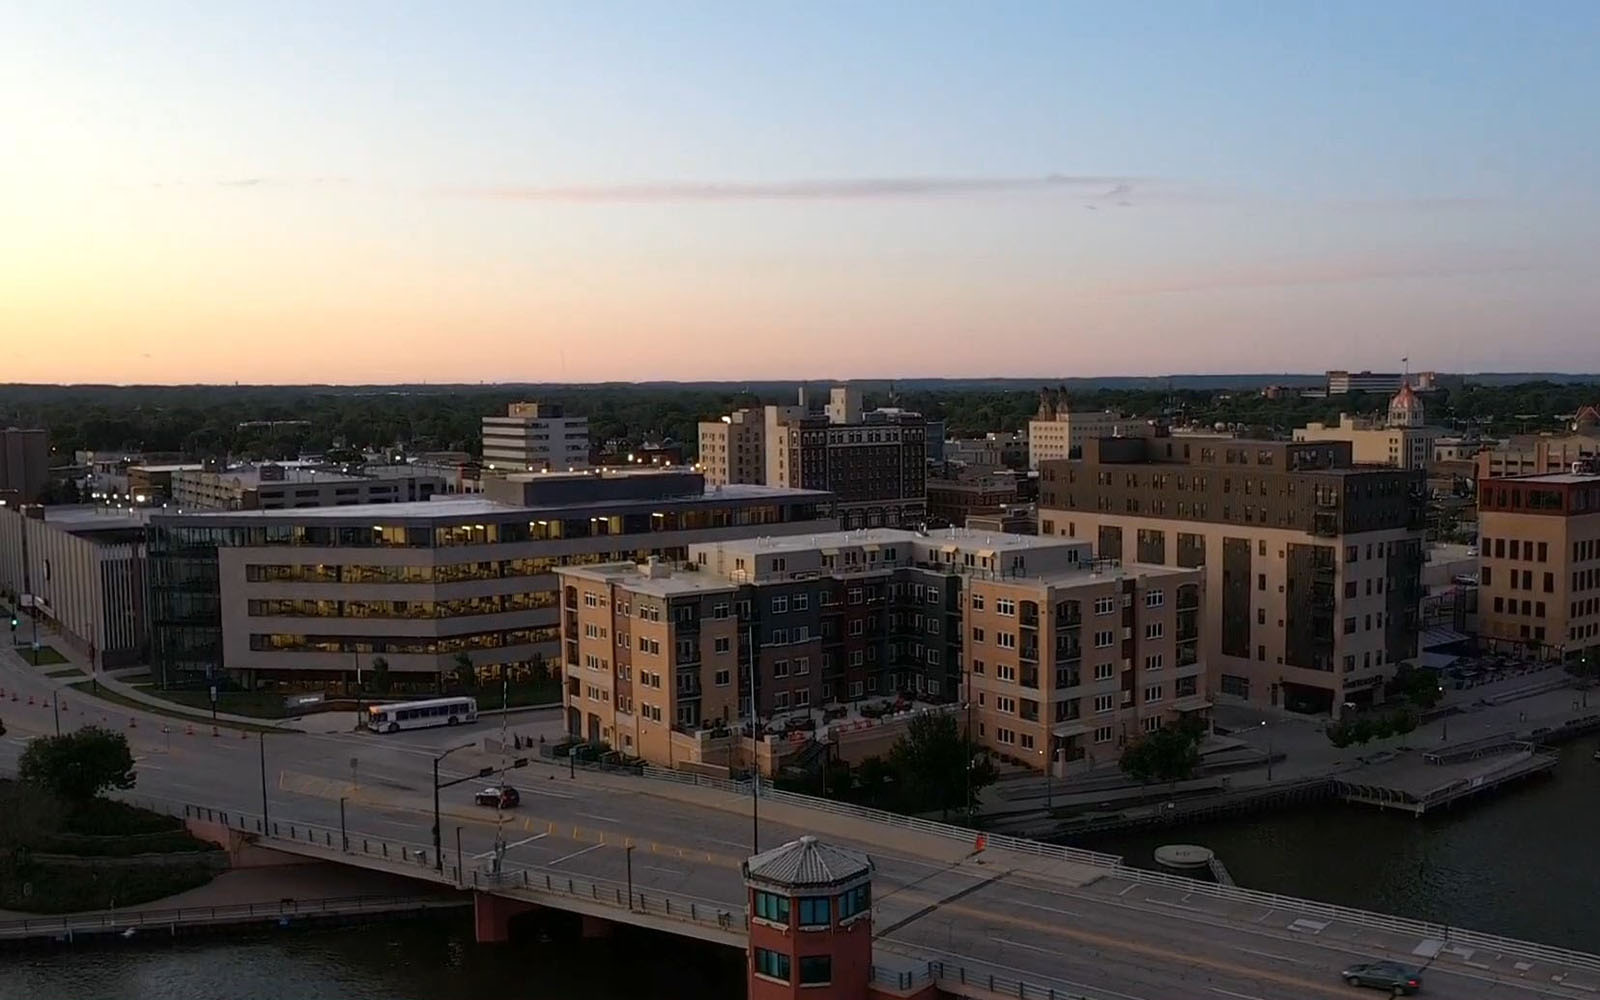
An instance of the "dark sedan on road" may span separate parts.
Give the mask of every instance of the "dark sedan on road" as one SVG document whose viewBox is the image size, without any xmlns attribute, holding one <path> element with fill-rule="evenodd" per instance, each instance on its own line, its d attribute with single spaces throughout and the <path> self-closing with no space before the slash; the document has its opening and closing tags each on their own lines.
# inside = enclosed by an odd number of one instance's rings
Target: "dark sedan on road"
<svg viewBox="0 0 1600 1000">
<path fill-rule="evenodd" d="M 516 807 L 520 802 L 520 795 L 515 788 L 506 786 L 484 788 L 476 793 L 474 799 L 475 803 L 479 805 L 500 808 L 509 808 Z"/>
<path fill-rule="evenodd" d="M 1411 995 L 1419 991 L 1422 985 L 1420 971 L 1391 960 L 1352 965 L 1341 972 L 1345 982 L 1351 985 L 1386 990 L 1393 996 Z"/>
</svg>

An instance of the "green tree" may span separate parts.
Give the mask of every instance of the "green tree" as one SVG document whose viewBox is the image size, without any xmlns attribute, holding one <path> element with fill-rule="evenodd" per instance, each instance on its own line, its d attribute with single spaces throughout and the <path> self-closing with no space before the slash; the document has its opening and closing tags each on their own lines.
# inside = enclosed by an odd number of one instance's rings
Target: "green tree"
<svg viewBox="0 0 1600 1000">
<path fill-rule="evenodd" d="M 463 651 L 457 653 L 453 661 L 454 667 L 454 677 L 455 683 L 464 688 L 470 690 L 476 687 L 477 676 L 475 668 L 469 654 Z"/>
<path fill-rule="evenodd" d="M 980 790 L 997 779 L 996 771 L 986 755 L 963 735 L 954 715 L 944 712 L 925 712 L 911 718 L 905 732 L 891 749 L 890 761 L 906 810 L 923 811 L 938 808 L 946 819 L 951 807 L 969 807 Z"/>
<path fill-rule="evenodd" d="M 1342 723 L 1331 723 L 1326 727 L 1325 732 L 1330 742 L 1335 748 L 1343 749 L 1351 745 L 1353 741 L 1350 724 Z"/>
<path fill-rule="evenodd" d="M 1200 763 L 1199 736 L 1192 727 L 1165 725 L 1125 748 L 1118 763 L 1124 772 L 1142 783 L 1158 781 L 1174 786 L 1176 782 L 1193 777 Z"/>
<path fill-rule="evenodd" d="M 18 775 L 24 782 L 50 791 L 69 803 L 88 801 L 109 788 L 128 789 L 135 785 L 134 763 L 125 735 L 92 726 L 71 733 L 33 739 L 18 761 Z"/>
<path fill-rule="evenodd" d="M 1441 700 L 1442 694 L 1438 672 L 1430 668 L 1421 668 L 1403 663 L 1385 686 L 1386 696 L 1403 698 L 1412 705 L 1425 710 L 1431 708 Z"/>
<path fill-rule="evenodd" d="M 1402 709 L 1393 716 L 1392 727 L 1395 734 L 1402 735 L 1409 734 L 1417 728 L 1419 721 L 1418 713 L 1410 709 Z"/>
<path fill-rule="evenodd" d="M 371 660 L 368 685 L 373 692 L 380 694 L 388 694 L 391 688 L 390 668 L 387 659 L 382 656 L 376 656 Z"/>
<path fill-rule="evenodd" d="M 1348 724 L 1350 742 L 1357 745 L 1364 745 L 1372 740 L 1375 734 L 1372 721 L 1366 718 L 1359 718 Z"/>
</svg>

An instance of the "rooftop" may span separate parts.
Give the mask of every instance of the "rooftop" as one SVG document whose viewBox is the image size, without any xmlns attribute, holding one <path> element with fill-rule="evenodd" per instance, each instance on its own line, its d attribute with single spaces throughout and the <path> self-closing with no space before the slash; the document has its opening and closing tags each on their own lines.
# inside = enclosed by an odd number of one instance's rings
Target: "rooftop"
<svg viewBox="0 0 1600 1000">
<path fill-rule="evenodd" d="M 904 543 L 942 544 L 1002 551 L 1020 551 L 1058 548 L 1076 541 L 1050 536 L 1012 534 L 951 527 L 923 532 L 891 528 L 872 528 L 779 537 L 761 537 L 723 541 L 715 544 L 728 551 L 772 553 L 809 551 L 816 549 Z"/>
<path fill-rule="evenodd" d="M 730 485 L 719 488 L 708 488 L 699 494 L 649 499 L 576 499 L 569 503 L 535 506 L 508 504 L 477 495 L 449 495 L 425 501 L 357 504 L 339 506 L 240 511 L 178 511 L 185 517 L 231 519 L 244 522 L 273 521 L 352 521 L 357 523 L 392 522 L 408 519 L 453 520 L 476 517 L 560 515 L 564 512 L 585 511 L 601 508 L 608 511 L 658 510 L 687 503 L 700 504 L 722 502 L 796 501 L 821 500 L 833 494 L 821 491 L 750 485 Z"/>
<path fill-rule="evenodd" d="M 742 865 L 746 880 L 765 882 L 792 888 L 833 887 L 868 874 L 874 869 L 867 855 L 826 844 L 811 836 L 803 836 L 798 839 L 751 857 Z"/>
<path fill-rule="evenodd" d="M 603 583 L 624 584 L 630 591 L 665 598 L 693 594 L 725 593 L 734 591 L 737 585 L 726 578 L 707 573 L 693 571 L 692 567 L 674 567 L 666 563 L 644 564 L 621 562 L 582 567 L 562 567 L 562 577 L 577 577 Z M 651 570 L 650 566 L 660 566 L 661 570 Z"/>
<path fill-rule="evenodd" d="M 1496 481 L 1505 481 L 1519 483 L 1525 483 L 1559 485 L 1585 485 L 1600 484 L 1600 473 L 1550 473 L 1523 476 L 1495 477 Z"/>
</svg>

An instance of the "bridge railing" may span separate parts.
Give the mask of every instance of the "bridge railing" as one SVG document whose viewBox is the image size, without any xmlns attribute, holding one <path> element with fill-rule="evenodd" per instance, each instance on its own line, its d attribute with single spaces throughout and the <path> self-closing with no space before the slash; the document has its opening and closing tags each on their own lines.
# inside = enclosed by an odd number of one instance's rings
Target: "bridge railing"
<svg viewBox="0 0 1600 1000">
<path fill-rule="evenodd" d="M 1600 972 L 1600 955 L 1454 927 L 1449 925 L 1271 893 L 1237 886 L 1226 886 L 1143 869 L 1123 868 L 1116 876 L 1133 881 L 1270 909 L 1419 937 L 1436 939 L 1568 967 Z"/>
<path fill-rule="evenodd" d="M 982 967 L 934 960 L 910 970 L 892 969 L 874 965 L 871 970 L 870 982 L 901 992 L 909 992 L 927 984 L 933 984 L 947 990 L 964 987 L 1019 1000 L 1091 1000 L 1093 999 L 1068 987 L 1010 978 Z"/>
<path fill-rule="evenodd" d="M 173 925 L 236 921 L 241 919 L 396 911 L 459 904 L 460 900 L 446 899 L 436 896 L 337 897 L 192 907 L 90 911 L 58 916 L 39 916 L 0 921 L 0 940 L 33 937 L 43 934 L 63 934 L 111 931 L 145 927 L 168 927 Z"/>
<path fill-rule="evenodd" d="M 988 848 L 1017 852 L 1100 867 L 1114 868 L 1122 864 L 1120 856 L 1000 834 L 989 834 L 973 829 L 780 790 L 763 785 L 759 795 L 764 799 L 882 824 L 942 838 L 973 843 L 978 836 L 982 835 Z"/>
<path fill-rule="evenodd" d="M 371 835 L 360 830 L 341 830 L 288 818 L 273 819 L 264 827 L 260 816 L 208 807 L 164 803 L 165 811 L 218 824 L 260 837 L 258 843 L 286 843 L 328 854 L 331 859 L 358 857 L 386 863 L 407 873 L 464 888 L 540 896 L 557 896 L 586 901 L 622 912 L 640 914 L 737 934 L 747 931 L 747 916 L 742 906 L 683 894 L 667 894 L 613 880 L 577 876 L 556 869 L 529 865 L 508 865 L 495 872 L 487 862 L 477 863 L 442 844 L 443 859 L 436 858 L 430 845 Z M 627 841 L 619 841 L 615 847 L 623 849 Z"/>
</svg>

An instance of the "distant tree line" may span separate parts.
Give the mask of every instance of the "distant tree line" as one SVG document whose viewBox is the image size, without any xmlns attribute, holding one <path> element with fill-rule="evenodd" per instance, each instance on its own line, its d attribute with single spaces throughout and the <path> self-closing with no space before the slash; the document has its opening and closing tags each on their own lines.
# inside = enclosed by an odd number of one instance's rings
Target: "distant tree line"
<svg viewBox="0 0 1600 1000">
<path fill-rule="evenodd" d="M 668 439 L 696 447 L 698 425 L 742 406 L 793 402 L 795 384 L 767 383 L 745 387 L 725 385 L 461 386 L 0 386 L 0 425 L 49 427 L 58 462 L 76 450 L 120 450 L 182 453 L 188 456 L 232 455 L 252 459 L 283 459 L 309 452 L 403 449 L 478 452 L 482 416 L 504 412 L 508 402 L 531 399 L 563 404 L 572 413 L 588 416 L 594 442 L 619 441 L 624 447 Z M 1312 399 L 1290 394 L 1270 399 L 1254 389 L 1227 390 L 1153 387 L 1147 381 L 1136 387 L 1068 389 L 1073 408 L 1115 410 L 1134 415 L 1164 415 L 1176 422 L 1241 426 L 1256 434 L 1284 436 L 1310 421 L 1334 422 L 1340 413 L 1381 413 L 1388 400 L 1382 393 Z M 1425 397 L 1429 423 L 1498 434 L 1554 429 L 1558 418 L 1600 398 L 1594 384 L 1540 381 L 1513 385 L 1469 385 L 1442 389 Z M 945 422 L 950 435 L 967 436 L 1020 429 L 1039 407 L 1037 389 L 960 384 L 913 384 L 896 393 L 877 382 L 865 393 L 868 405 L 898 404 Z M 306 421 L 272 427 L 271 421 Z"/>
</svg>

